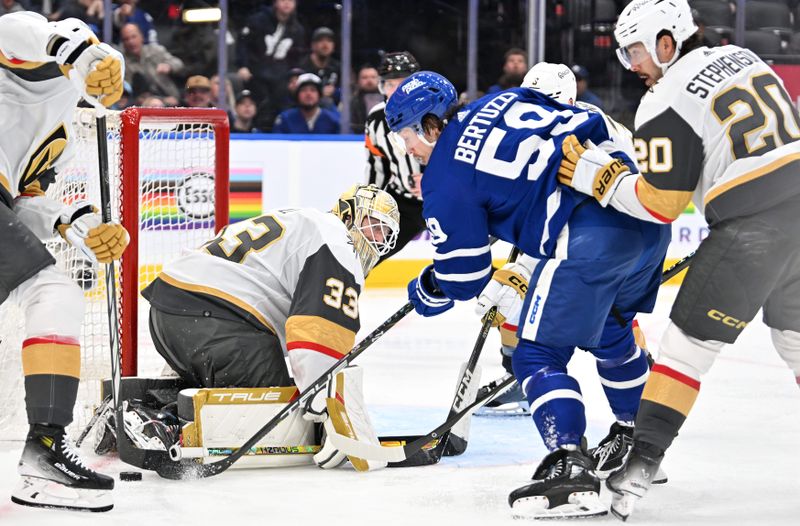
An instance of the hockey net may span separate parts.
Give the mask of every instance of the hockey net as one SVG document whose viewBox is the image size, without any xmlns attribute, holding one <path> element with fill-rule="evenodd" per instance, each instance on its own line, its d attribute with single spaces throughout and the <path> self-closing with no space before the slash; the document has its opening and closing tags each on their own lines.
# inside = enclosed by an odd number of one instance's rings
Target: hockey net
<svg viewBox="0 0 800 526">
<path fill-rule="evenodd" d="M 130 108 L 121 112 L 109 112 L 107 119 L 112 218 L 126 226 L 132 240 L 116 270 L 118 322 L 114 330 L 118 331 L 123 376 L 159 374 L 164 363 L 153 349 L 148 330 L 148 305 L 139 292 L 153 280 L 167 261 L 211 238 L 228 221 L 228 154 L 229 132 L 226 114 L 222 110 L 178 108 Z M 88 422 L 100 400 L 100 381 L 111 376 L 111 360 L 105 266 L 92 263 L 61 239 L 46 242 L 62 269 L 82 287 L 86 301 L 85 317 L 81 332 L 81 381 L 70 434 L 75 437 Z M 0 440 L 23 440 L 27 430 L 21 357 L 24 321 L 19 308 L 7 300 L 0 311 Z M 60 170 L 55 183 L 48 188 L 47 195 L 68 203 L 82 198 L 100 207 L 97 137 L 94 110 L 78 109 L 75 115 L 72 138 L 76 151 L 68 165 Z"/>
</svg>

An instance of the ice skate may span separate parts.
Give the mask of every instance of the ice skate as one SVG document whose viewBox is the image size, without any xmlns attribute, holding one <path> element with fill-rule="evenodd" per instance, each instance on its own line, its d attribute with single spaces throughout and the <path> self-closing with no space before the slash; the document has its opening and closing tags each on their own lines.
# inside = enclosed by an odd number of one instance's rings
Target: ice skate
<svg viewBox="0 0 800 526">
<path fill-rule="evenodd" d="M 589 454 L 595 462 L 595 472 L 600 479 L 604 480 L 617 471 L 623 466 L 633 446 L 633 426 L 626 425 L 615 422 L 611 427 L 607 436 L 601 440 L 598 446 L 589 450 Z M 652 484 L 665 484 L 667 480 L 667 475 L 660 467 Z"/>
<path fill-rule="evenodd" d="M 18 468 L 21 479 L 12 494 L 11 500 L 15 503 L 28 506 L 98 512 L 111 510 L 113 506 L 111 491 L 114 487 L 114 480 L 110 477 L 97 473 L 84 464 L 78 453 L 69 442 L 62 427 L 37 424 L 31 427 Z"/>
<path fill-rule="evenodd" d="M 514 518 L 573 518 L 605 515 L 608 511 L 599 499 L 600 481 L 592 471 L 593 461 L 584 451 L 576 449 L 570 450 L 561 448 L 551 453 L 543 459 L 533 476 L 533 483 L 514 490 L 508 497 Z"/>
<path fill-rule="evenodd" d="M 160 410 L 144 405 L 139 399 L 130 401 L 123 401 L 125 432 L 131 442 L 137 447 L 141 449 L 161 450 L 166 451 L 180 440 L 181 427 L 176 416 L 165 408 Z M 97 455 L 103 455 L 116 449 L 116 434 L 115 415 L 112 409 L 105 412 L 99 421 L 95 438 L 94 450 Z"/>
<path fill-rule="evenodd" d="M 658 451 L 656 447 L 637 442 L 632 449 L 626 463 L 620 470 L 609 477 L 606 482 L 607 488 L 613 493 L 611 511 L 614 515 L 624 521 L 630 516 L 637 501 L 645 495 L 658 473 L 660 464 L 663 458 L 663 452 Z"/>
<path fill-rule="evenodd" d="M 530 416 L 530 405 L 518 383 L 515 382 L 504 392 L 499 395 L 475 412 L 475 416 Z M 480 388 L 478 392 L 478 397 L 484 396 L 513 375 L 507 373 L 499 379 L 495 380 Z"/>
</svg>

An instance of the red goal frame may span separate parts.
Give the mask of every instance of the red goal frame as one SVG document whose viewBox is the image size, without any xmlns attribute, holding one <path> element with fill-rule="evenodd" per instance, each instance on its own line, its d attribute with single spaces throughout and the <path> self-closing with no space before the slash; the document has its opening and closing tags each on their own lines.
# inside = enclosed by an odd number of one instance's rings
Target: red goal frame
<svg viewBox="0 0 800 526">
<path fill-rule="evenodd" d="M 223 110 L 208 108 L 141 108 L 135 107 L 123 110 L 120 115 L 121 123 L 120 171 L 122 175 L 121 222 L 130 234 L 130 243 L 122 260 L 120 278 L 121 282 L 120 317 L 118 328 L 121 348 L 121 376 L 136 376 L 138 371 L 138 326 L 139 277 L 140 173 L 140 153 L 139 142 L 142 123 L 207 124 L 213 126 L 215 147 L 215 232 L 229 223 L 229 145 L 230 129 L 227 113 Z"/>
</svg>

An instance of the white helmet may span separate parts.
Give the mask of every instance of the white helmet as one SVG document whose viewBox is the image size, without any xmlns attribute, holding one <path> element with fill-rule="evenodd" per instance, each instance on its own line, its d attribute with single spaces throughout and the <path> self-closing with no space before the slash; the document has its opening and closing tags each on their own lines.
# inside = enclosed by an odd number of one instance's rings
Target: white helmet
<svg viewBox="0 0 800 526">
<path fill-rule="evenodd" d="M 627 47 L 633 44 L 642 43 L 655 62 L 665 74 L 668 67 L 677 59 L 683 42 L 695 33 L 698 29 L 693 20 L 690 7 L 687 0 L 635 0 L 627 5 L 619 16 L 614 32 L 616 40 L 619 46 L 617 53 L 620 62 L 629 70 L 634 62 L 628 52 Z M 657 35 L 662 31 L 669 31 L 676 43 L 676 51 L 672 59 L 665 63 L 659 61 L 656 52 Z"/>
<path fill-rule="evenodd" d="M 563 64 L 557 64 L 541 62 L 534 65 L 525 76 L 520 87 L 530 88 L 540 92 L 554 99 L 561 104 L 574 105 L 576 98 L 576 80 L 574 75 L 570 68 Z"/>
</svg>

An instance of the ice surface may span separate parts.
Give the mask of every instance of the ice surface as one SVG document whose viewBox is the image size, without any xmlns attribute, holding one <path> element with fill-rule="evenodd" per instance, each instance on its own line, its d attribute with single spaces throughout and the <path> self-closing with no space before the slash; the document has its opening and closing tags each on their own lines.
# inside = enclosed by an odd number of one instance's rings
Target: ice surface
<svg viewBox="0 0 800 526">
<path fill-rule="evenodd" d="M 434 466 L 363 473 L 339 469 L 325 472 L 314 467 L 231 471 L 207 480 L 175 483 L 146 472 L 142 482 L 116 482 L 115 509 L 107 514 L 84 514 L 32 509 L 13 505 L 8 497 L 17 479 L 15 467 L 22 443 L 0 443 L 0 525 L 50 526 L 104 524 L 142 524 L 259 525 L 268 524 L 291 525 L 420 525 L 437 524 L 478 525 L 523 524 L 529 521 L 512 519 L 507 502 L 508 492 L 525 483 L 546 451 L 529 418 L 474 418 L 468 450 L 462 457 L 446 458 Z M 797 525 L 800 514 L 800 392 L 790 371 L 772 348 L 767 327 L 755 320 L 734 346 L 727 347 L 704 380 L 698 402 L 663 465 L 670 478 L 668 485 L 655 488 L 639 505 L 628 524 L 715 525 Z M 446 418 L 460 364 L 469 355 L 480 325 L 470 303 L 464 303 L 440 317 L 424 319 L 412 313 L 357 360 L 365 367 L 366 396 L 380 434 L 427 432 Z M 592 445 L 604 436 L 612 420 L 590 356 L 578 350 L 569 371 L 580 380 L 587 408 L 588 438 Z M 405 302 L 402 291 L 366 291 L 361 303 L 363 337 Z M 663 287 L 656 314 L 640 317 L 651 348 L 657 351 L 658 337 L 664 329 L 676 287 Z M 492 334 L 482 356 L 483 384 L 501 375 L 498 335 Z M 84 451 L 94 468 L 112 474 L 131 469 L 117 460 L 95 457 Z M 610 516 L 590 519 L 591 523 L 622 524 Z M 578 320 L 564 320 L 564 331 Z M 611 501 L 606 491 L 600 498 Z"/>
</svg>

